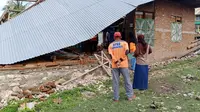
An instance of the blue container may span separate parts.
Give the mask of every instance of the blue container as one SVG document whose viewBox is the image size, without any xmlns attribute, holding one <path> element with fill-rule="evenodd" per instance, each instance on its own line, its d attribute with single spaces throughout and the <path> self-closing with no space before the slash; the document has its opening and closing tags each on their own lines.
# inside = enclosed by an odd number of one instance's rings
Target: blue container
<svg viewBox="0 0 200 112">
<path fill-rule="evenodd" d="M 130 69 L 134 71 L 135 71 L 136 62 L 136 58 L 134 57 L 132 53 L 131 53 L 127 55 L 129 56 L 128 57 L 130 65 Z"/>
</svg>

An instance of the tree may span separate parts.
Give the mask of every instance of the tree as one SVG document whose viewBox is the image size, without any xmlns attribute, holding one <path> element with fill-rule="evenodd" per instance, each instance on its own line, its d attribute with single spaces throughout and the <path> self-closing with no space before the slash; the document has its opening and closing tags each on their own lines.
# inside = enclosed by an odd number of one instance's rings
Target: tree
<svg viewBox="0 0 200 112">
<path fill-rule="evenodd" d="M 16 16 L 24 10 L 26 9 L 29 4 L 29 3 L 24 1 L 18 0 L 9 0 L 5 6 L 4 6 L 3 10 L 10 12 L 9 13 L 9 17 L 12 18 Z"/>
</svg>

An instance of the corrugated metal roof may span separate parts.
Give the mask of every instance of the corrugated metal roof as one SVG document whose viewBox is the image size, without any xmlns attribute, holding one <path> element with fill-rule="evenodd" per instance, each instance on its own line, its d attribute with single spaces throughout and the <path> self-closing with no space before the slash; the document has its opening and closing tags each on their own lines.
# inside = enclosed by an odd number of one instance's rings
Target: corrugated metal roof
<svg viewBox="0 0 200 112">
<path fill-rule="evenodd" d="M 0 26 L 0 64 L 11 64 L 29 59 L 67 47 L 74 45 L 81 42 L 89 39 L 99 32 L 125 15 L 130 12 L 139 4 L 151 1 L 152 0 L 90 0 L 47 0 L 27 11 L 15 18 L 5 23 Z"/>
</svg>

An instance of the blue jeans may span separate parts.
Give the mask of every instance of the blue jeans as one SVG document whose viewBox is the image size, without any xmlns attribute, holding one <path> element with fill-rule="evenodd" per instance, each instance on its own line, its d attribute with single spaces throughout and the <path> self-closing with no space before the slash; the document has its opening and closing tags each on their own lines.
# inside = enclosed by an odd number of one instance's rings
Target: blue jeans
<svg viewBox="0 0 200 112">
<path fill-rule="evenodd" d="M 115 100 L 119 100 L 119 87 L 120 77 L 120 73 L 121 73 L 124 79 L 124 84 L 126 92 L 127 97 L 130 98 L 133 96 L 133 90 L 132 85 L 130 80 L 130 76 L 128 68 L 113 68 L 112 71 L 113 88 L 114 94 L 114 98 Z"/>
</svg>

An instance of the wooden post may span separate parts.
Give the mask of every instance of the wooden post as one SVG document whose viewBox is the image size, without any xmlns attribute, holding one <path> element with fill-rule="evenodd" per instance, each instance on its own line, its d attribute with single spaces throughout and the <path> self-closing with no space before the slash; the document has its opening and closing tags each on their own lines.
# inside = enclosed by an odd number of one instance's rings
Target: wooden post
<svg viewBox="0 0 200 112">
<path fill-rule="evenodd" d="M 62 84 L 65 85 L 69 83 L 82 77 L 95 70 L 101 67 L 105 70 L 108 76 L 111 77 L 111 72 L 109 72 L 110 66 L 111 63 L 109 59 L 102 50 L 101 53 L 101 55 L 94 54 L 94 55 L 98 61 L 99 63 L 99 65 L 84 73 L 78 77 L 77 77 L 65 82 L 65 83 Z M 105 59 L 106 62 L 104 62 Z M 108 66 L 105 65 L 108 64 Z"/>
</svg>

